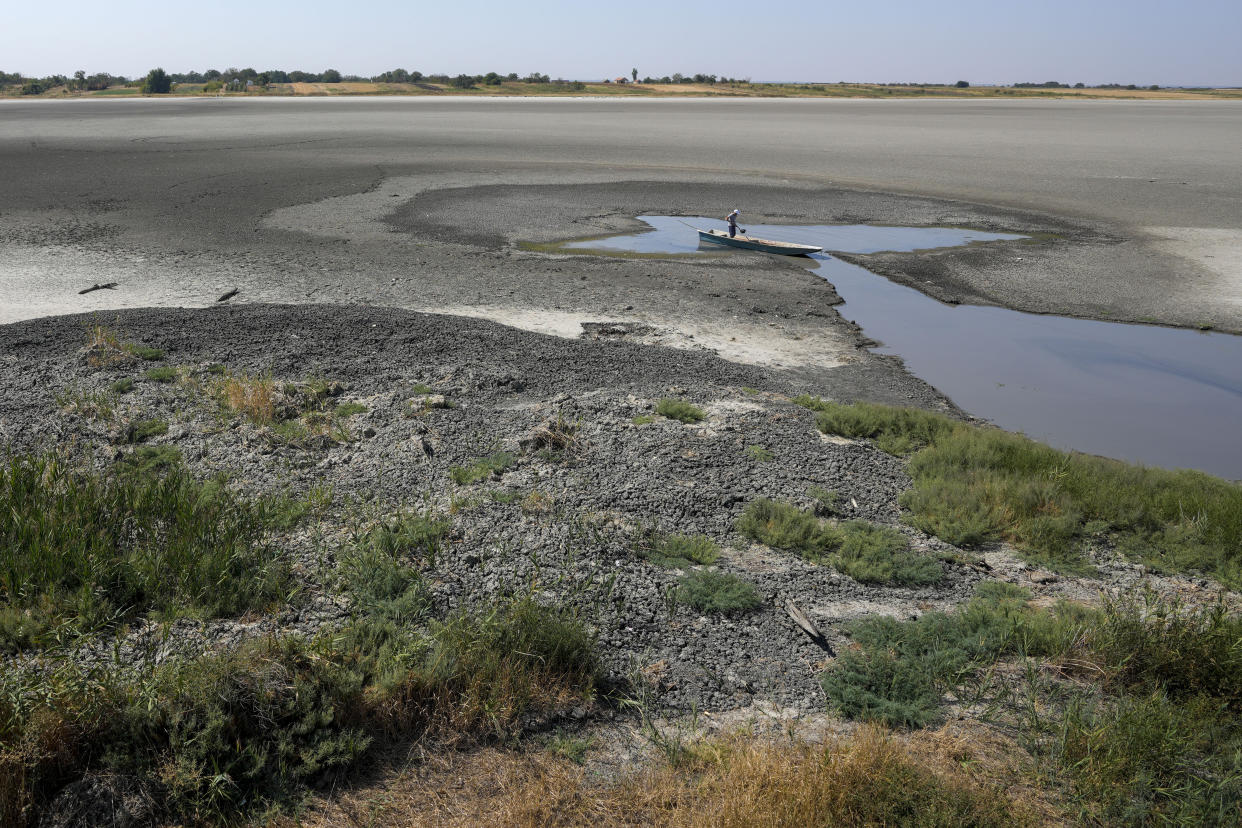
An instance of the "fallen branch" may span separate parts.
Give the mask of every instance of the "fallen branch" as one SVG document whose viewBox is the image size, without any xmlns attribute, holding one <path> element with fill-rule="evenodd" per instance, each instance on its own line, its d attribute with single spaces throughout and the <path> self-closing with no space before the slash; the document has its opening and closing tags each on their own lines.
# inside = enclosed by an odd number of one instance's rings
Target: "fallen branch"
<svg viewBox="0 0 1242 828">
<path fill-rule="evenodd" d="M 111 282 L 107 283 L 97 283 L 85 289 L 78 291 L 79 295 L 87 294 L 98 290 L 115 289 L 119 283 L 116 282 Z"/>
<path fill-rule="evenodd" d="M 233 288 L 219 297 L 216 301 L 219 302 L 224 302 L 236 296 L 240 292 L 238 288 Z"/>
<path fill-rule="evenodd" d="M 835 652 L 817 627 L 801 609 L 792 601 L 788 601 L 786 605 L 787 612 L 791 618 L 811 639 L 816 645 L 823 649 L 831 656 L 835 656 Z"/>
</svg>

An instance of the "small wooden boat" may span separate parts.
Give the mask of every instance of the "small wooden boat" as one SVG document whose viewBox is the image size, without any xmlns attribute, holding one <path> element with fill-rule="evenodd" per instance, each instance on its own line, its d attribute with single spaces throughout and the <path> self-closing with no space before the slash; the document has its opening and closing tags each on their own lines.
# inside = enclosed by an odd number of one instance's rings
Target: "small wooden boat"
<svg viewBox="0 0 1242 828">
<path fill-rule="evenodd" d="M 801 256 L 822 252 L 822 248 L 813 246 L 750 237 L 743 234 L 731 237 L 724 231 L 712 230 L 703 230 L 696 228 L 701 241 L 782 255 Z"/>
</svg>

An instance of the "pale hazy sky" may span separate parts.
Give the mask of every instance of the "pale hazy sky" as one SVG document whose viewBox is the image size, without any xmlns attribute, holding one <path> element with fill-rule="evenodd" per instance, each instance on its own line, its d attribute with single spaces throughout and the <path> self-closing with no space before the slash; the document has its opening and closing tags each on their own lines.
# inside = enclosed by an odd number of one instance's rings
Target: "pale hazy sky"
<svg viewBox="0 0 1242 828">
<path fill-rule="evenodd" d="M 431 73 L 539 72 L 571 79 L 615 77 L 637 68 L 640 75 L 709 74 L 765 80 L 1013 83 L 1023 81 L 1242 86 L 1242 0 L 1072 0 L 1015 3 L 962 0 L 839 3 L 786 0 L 635 2 L 546 2 L 513 0 L 326 2 L 319 0 L 155 4 L 149 0 L 59 0 L 55 4 L 15 3 L 0 16 L 0 70 L 38 76 L 80 70 L 137 76 L 158 65 L 171 72 L 229 67 L 318 71 L 333 67 L 347 74 L 371 75 L 397 67 Z"/>
</svg>

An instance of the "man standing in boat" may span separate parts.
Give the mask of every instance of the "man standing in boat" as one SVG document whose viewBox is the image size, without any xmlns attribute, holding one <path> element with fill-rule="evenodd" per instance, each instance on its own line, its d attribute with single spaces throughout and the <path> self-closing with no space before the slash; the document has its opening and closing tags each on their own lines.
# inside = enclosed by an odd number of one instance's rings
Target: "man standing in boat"
<svg viewBox="0 0 1242 828">
<path fill-rule="evenodd" d="M 729 233 L 729 237 L 732 238 L 736 236 L 737 230 L 737 223 L 740 212 L 736 207 L 727 217 Z"/>
</svg>

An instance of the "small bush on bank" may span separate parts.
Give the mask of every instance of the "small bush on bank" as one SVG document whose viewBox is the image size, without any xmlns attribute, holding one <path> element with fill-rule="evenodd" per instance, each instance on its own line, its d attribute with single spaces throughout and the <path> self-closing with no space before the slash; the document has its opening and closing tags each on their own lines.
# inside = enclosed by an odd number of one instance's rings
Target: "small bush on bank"
<svg viewBox="0 0 1242 828">
<path fill-rule="evenodd" d="M 660 566 L 668 568 L 685 568 L 695 565 L 709 565 L 716 562 L 719 556 L 719 548 L 711 539 L 704 535 L 691 536 L 653 532 L 644 537 L 639 546 L 639 553 L 646 559 Z"/>
<path fill-rule="evenodd" d="M 1242 808 L 1242 774 L 1237 757 L 1242 756 L 1242 731 L 1236 719 L 1222 714 L 1214 699 L 1199 696 L 1179 703 L 1158 692 L 1093 703 L 1077 700 L 1066 710 L 1057 729 L 1057 739 L 1047 747 L 1054 767 L 1070 781 L 1082 821 L 1097 824 L 1127 824 L 1234 825 Z"/>
<path fill-rule="evenodd" d="M 943 576 L 943 567 L 938 560 L 909 551 L 909 541 L 897 530 L 860 521 L 852 521 L 836 524 L 822 520 L 789 504 L 763 499 L 750 503 L 737 522 L 738 531 L 754 540 L 772 547 L 794 551 L 815 563 L 827 563 L 859 581 L 869 583 L 883 582 L 911 585 L 937 583 Z"/>
<path fill-rule="evenodd" d="M 123 378 L 113 383 L 110 387 L 113 393 L 120 394 L 126 394 L 133 390 L 134 386 L 134 381 L 130 378 Z"/>
<path fill-rule="evenodd" d="M 793 399 L 796 403 L 817 412 L 816 423 L 821 432 L 859 439 L 874 439 L 878 448 L 890 454 L 901 456 L 925 447 L 960 425 L 947 417 L 915 409 L 905 409 L 867 403 L 843 404 L 824 401 L 806 394 Z"/>
<path fill-rule="evenodd" d="M 908 539 L 897 530 L 861 521 L 850 521 L 842 524 L 843 539 L 837 551 L 828 557 L 828 563 L 861 583 L 890 583 L 915 586 L 937 583 L 944 577 L 943 564 L 931 557 L 910 552 Z"/>
<path fill-rule="evenodd" d="M 591 696 L 599 670 L 592 639 L 578 623 L 526 599 L 474 614 L 456 616 L 421 633 L 365 608 L 348 628 L 312 641 L 296 637 L 249 642 L 234 652 L 187 662 L 169 661 L 149 672 L 86 667 L 69 658 L 51 671 L 6 671 L 0 676 L 0 821 L 7 825 L 33 824 L 52 795 L 66 782 L 90 770 L 120 774 L 140 786 L 158 803 L 160 821 L 231 825 L 272 810 L 296 806 L 309 785 L 325 783 L 363 758 L 376 740 L 432 734 L 446 738 L 512 736 L 526 713 L 580 703 Z"/>
<path fill-rule="evenodd" d="M 1241 486 L 1197 472 L 1144 468 L 1102 458 L 1063 452 L 1016 434 L 963 424 L 928 412 L 874 405 L 844 406 L 801 397 L 801 403 L 820 412 L 816 421 L 823 431 L 873 439 L 898 454 L 923 446 L 910 460 L 908 470 L 915 485 L 901 497 L 911 525 L 958 546 L 971 547 L 1000 539 L 1013 544 L 1028 560 L 1066 572 L 1089 572 L 1083 549 L 1093 537 L 1110 540 L 1126 555 L 1166 571 L 1200 571 L 1231 587 L 1242 585 L 1242 490 Z"/>
<path fill-rule="evenodd" d="M 840 546 L 844 539 L 843 532 L 836 526 L 788 504 L 761 498 L 750 503 L 737 521 L 738 531 L 754 540 L 774 548 L 794 551 L 813 561 L 822 560 L 824 555 Z"/>
<path fill-rule="evenodd" d="M 700 611 L 727 614 L 743 613 L 756 608 L 763 602 L 752 584 L 730 573 L 704 570 L 690 573 L 681 578 L 674 596 L 677 601 L 688 605 Z"/>
<path fill-rule="evenodd" d="M 1008 653 L 1029 656 L 1062 654 L 1081 635 L 1086 619 L 1094 615 L 1065 604 L 1055 613 L 1039 613 L 1025 606 L 1030 593 L 1008 584 L 987 581 L 977 589 L 976 596 L 955 614 L 929 613 L 907 623 L 888 617 L 871 619 L 851 625 L 848 632 L 859 647 L 842 652 L 821 680 L 832 707 L 847 717 L 875 721 L 894 727 L 919 728 L 939 720 L 943 697 L 970 680 L 980 668 Z"/>
<path fill-rule="evenodd" d="M 175 468 L 163 478 L 137 473 L 112 478 L 79 471 L 47 458 L 12 458 L 0 472 L 0 580 L 0 611 L 5 629 L 25 631 L 0 643 L 5 648 L 36 645 L 55 627 L 82 632 L 148 612 L 209 617 L 235 614 L 277 599 L 283 592 L 287 576 L 275 553 L 261 542 L 263 528 L 254 509 L 218 487 L 205 487 Z"/>
<path fill-rule="evenodd" d="M 662 416 L 689 424 L 700 422 L 706 417 L 706 413 L 701 409 L 687 401 L 669 398 L 663 398 L 657 403 L 656 412 Z"/>
</svg>

